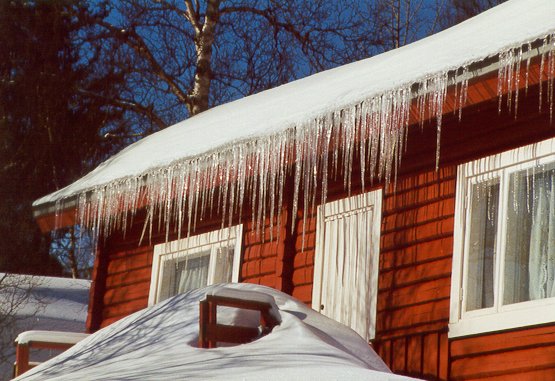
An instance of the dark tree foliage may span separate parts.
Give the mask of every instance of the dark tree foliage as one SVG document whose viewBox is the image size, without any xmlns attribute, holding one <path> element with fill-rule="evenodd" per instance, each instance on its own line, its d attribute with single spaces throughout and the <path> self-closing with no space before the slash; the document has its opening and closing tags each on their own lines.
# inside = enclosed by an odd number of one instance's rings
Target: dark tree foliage
<svg viewBox="0 0 555 381">
<path fill-rule="evenodd" d="M 114 150 L 113 141 L 103 139 L 103 133 L 109 132 L 111 128 L 120 128 L 121 111 L 106 104 L 100 94 L 107 96 L 118 91 L 117 84 L 121 82 L 122 76 L 98 65 L 94 51 L 84 51 L 78 43 L 86 27 L 82 21 L 90 16 L 85 2 L 56 0 L 13 1 L 0 1 L 0 95 L 0 271 L 36 273 L 60 273 L 60 265 L 49 256 L 50 244 L 48 238 L 41 235 L 32 215 L 31 204 L 34 199 L 61 188 L 82 175 L 101 159 Z"/>
</svg>

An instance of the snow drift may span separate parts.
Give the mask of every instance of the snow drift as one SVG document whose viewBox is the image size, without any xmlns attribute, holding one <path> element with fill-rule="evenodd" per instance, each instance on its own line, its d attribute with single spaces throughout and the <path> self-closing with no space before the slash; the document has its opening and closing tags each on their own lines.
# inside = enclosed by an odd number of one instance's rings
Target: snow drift
<svg viewBox="0 0 555 381">
<path fill-rule="evenodd" d="M 400 380 L 408 378 L 392 374 L 384 363 L 365 341 L 352 330 L 310 309 L 300 302 L 285 294 L 267 287 L 249 284 L 229 284 L 224 286 L 242 290 L 257 291 L 273 296 L 281 317 L 281 325 L 275 327 L 271 333 L 251 343 L 236 346 L 207 349 L 197 349 L 199 302 L 206 295 L 224 287 L 219 284 L 179 295 L 129 316 L 101 330 L 85 339 L 67 351 L 21 376 L 17 380 L 76 380 L 121 380 L 200 379 L 245 380 L 300 379 L 327 380 L 331 379 L 360 380 Z M 217 312 L 225 323 L 243 323 L 248 316 L 235 309 L 225 309 Z"/>
</svg>

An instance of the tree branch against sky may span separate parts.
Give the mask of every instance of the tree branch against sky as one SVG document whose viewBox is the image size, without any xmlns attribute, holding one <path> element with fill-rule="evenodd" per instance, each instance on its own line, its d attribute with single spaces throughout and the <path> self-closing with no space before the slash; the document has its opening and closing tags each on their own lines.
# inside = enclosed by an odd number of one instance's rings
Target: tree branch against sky
<svg viewBox="0 0 555 381">
<path fill-rule="evenodd" d="M 355 0 L 323 1 L 275 1 L 241 0 L 229 1 L 209 0 L 205 1 L 169 0 L 150 1 L 121 0 L 117 2 L 103 2 L 100 6 L 109 16 L 97 20 L 98 29 L 95 36 L 91 36 L 104 50 L 105 55 L 111 55 L 120 71 L 126 74 L 129 86 L 124 98 L 129 104 L 128 110 L 140 114 L 144 118 L 147 132 L 161 127 L 161 121 L 168 125 L 222 103 L 288 82 L 307 75 L 369 56 L 380 42 L 374 39 L 374 24 L 370 8 Z"/>
<path fill-rule="evenodd" d="M 393 0 L 371 1 L 345 0 L 330 1 L 318 0 L 309 1 L 299 0 L 284 1 L 270 0 L 123 0 L 115 1 L 103 0 L 97 5 L 102 11 L 96 21 L 98 27 L 90 38 L 105 57 L 127 80 L 127 90 L 112 102 L 135 116 L 136 132 L 147 134 L 206 110 L 213 106 L 283 84 L 307 75 L 368 57 L 412 42 L 449 25 L 454 21 L 487 8 L 499 0 L 472 0 L 470 5 L 458 0 Z"/>
<path fill-rule="evenodd" d="M 44 302 L 36 297 L 34 299 L 31 295 L 39 284 L 39 278 L 32 276 L 24 276 L 2 273 L 0 271 L 0 365 L 11 360 L 13 365 L 13 351 L 14 339 L 19 333 L 17 324 L 27 318 L 32 317 L 38 313 L 44 306 Z M 25 314 L 20 314 L 26 305 Z M 0 379 L 4 379 L 1 374 Z"/>
</svg>

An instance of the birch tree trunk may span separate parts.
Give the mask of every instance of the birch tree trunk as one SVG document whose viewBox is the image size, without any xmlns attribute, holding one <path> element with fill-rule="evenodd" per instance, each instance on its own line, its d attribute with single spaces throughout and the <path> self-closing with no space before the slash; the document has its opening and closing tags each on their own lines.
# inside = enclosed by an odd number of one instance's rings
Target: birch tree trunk
<svg viewBox="0 0 555 381">
<path fill-rule="evenodd" d="M 209 99 L 212 76 L 211 61 L 212 63 L 212 52 L 214 43 L 216 27 L 219 19 L 220 10 L 219 9 L 221 0 L 208 0 L 206 14 L 203 24 L 201 26 L 195 15 L 190 1 L 187 1 L 187 11 L 189 14 L 189 20 L 195 20 L 192 22 L 195 30 L 195 46 L 197 54 L 196 67 L 196 71 L 194 81 L 194 86 L 190 96 L 189 113 L 192 116 L 209 109 Z"/>
</svg>

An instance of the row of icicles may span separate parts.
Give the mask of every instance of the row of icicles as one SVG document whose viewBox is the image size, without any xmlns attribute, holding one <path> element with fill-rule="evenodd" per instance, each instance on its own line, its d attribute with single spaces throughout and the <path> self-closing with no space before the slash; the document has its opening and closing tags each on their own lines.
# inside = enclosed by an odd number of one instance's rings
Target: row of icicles
<svg viewBox="0 0 555 381">
<path fill-rule="evenodd" d="M 387 187 L 395 178 L 405 148 L 411 105 L 416 105 L 420 122 L 435 117 L 437 129 L 436 166 L 439 162 L 442 119 L 448 86 L 454 86 L 455 111 L 460 118 L 465 105 L 470 72 L 468 64 L 460 69 L 443 72 L 369 98 L 358 103 L 307 121 L 279 133 L 233 144 L 199 156 L 180 160 L 164 168 L 156 169 L 139 176 L 118 180 L 81 193 L 78 199 L 78 223 L 98 235 L 107 236 L 115 229 L 126 231 L 139 209 L 146 208 L 146 218 L 141 239 L 152 236 L 154 230 L 165 231 L 167 243 L 171 231 L 177 232 L 178 238 L 194 234 L 197 222 L 220 214 L 222 227 L 231 226 L 239 222 L 246 213 L 250 213 L 255 232 L 260 235 L 268 219 L 272 235 L 276 226 L 279 233 L 282 221 L 281 214 L 284 197 L 292 192 L 291 214 L 296 217 L 300 202 L 307 209 L 326 202 L 329 176 L 343 176 L 345 190 L 350 194 L 354 157 L 358 155 L 363 190 L 366 182 L 381 181 Z M 499 53 L 498 86 L 499 108 L 505 92 L 508 108 L 517 116 L 521 66 L 526 64 L 524 92 L 528 90 L 528 79 L 531 51 L 538 48 L 540 56 L 540 109 L 546 95 L 551 120 L 553 115 L 555 68 L 555 32 L 545 38 L 536 48 L 528 44 Z M 57 216 L 64 209 L 63 200 L 56 204 Z M 286 189 L 286 178 L 293 178 L 292 188 Z M 303 213 L 303 242 L 307 213 Z M 542 88 L 542 81 L 547 83 L 547 89 Z"/>
</svg>

